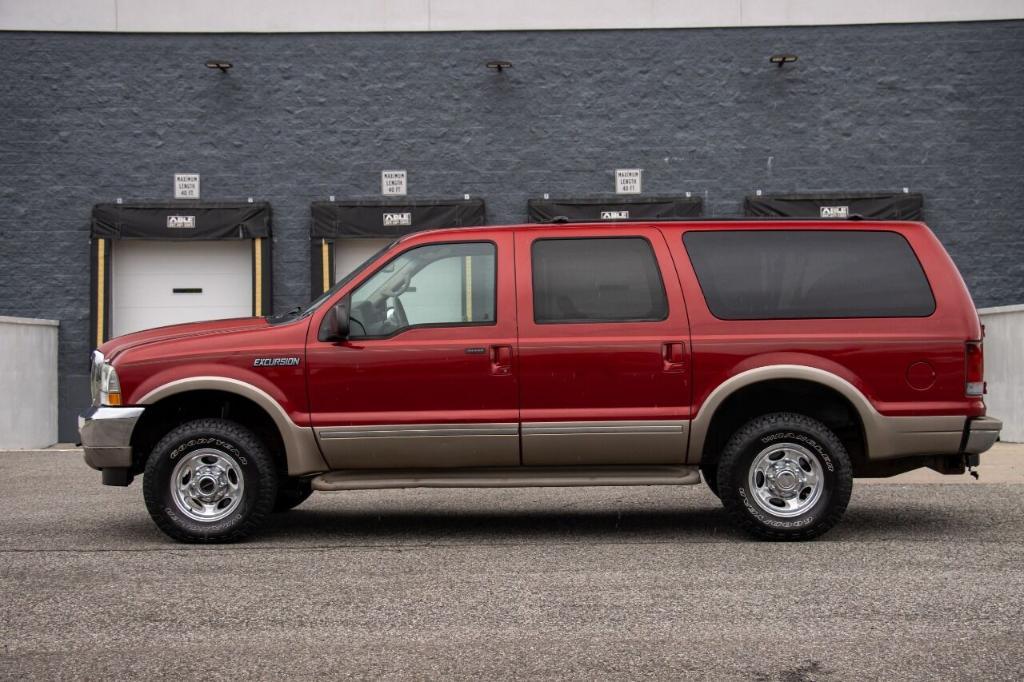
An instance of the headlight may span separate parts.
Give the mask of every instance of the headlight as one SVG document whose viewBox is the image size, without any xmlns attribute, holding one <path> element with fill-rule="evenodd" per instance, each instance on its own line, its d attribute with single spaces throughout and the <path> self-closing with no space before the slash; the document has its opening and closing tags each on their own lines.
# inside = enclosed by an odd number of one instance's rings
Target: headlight
<svg viewBox="0 0 1024 682">
<path fill-rule="evenodd" d="M 114 368 L 109 364 L 104 363 L 103 367 L 101 379 L 100 401 L 101 405 L 114 406 L 121 406 L 121 390 L 118 377 Z"/>
<path fill-rule="evenodd" d="M 105 361 L 104 356 L 98 350 L 93 352 L 90 376 L 90 385 L 93 403 L 97 405 L 110 406 L 121 406 L 121 390 L 117 374 L 113 367 Z"/>
<path fill-rule="evenodd" d="M 99 404 L 99 398 L 102 368 L 105 362 L 103 354 L 96 349 L 91 355 L 90 372 L 90 386 L 92 402 L 95 406 Z"/>
</svg>

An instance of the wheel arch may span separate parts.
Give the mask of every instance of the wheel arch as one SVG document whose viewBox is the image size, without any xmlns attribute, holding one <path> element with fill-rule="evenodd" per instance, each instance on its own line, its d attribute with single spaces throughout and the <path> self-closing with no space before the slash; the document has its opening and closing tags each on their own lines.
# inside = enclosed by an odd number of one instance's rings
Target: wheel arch
<svg viewBox="0 0 1024 682">
<path fill-rule="evenodd" d="M 205 376 L 177 380 L 151 390 L 137 403 L 147 408 L 133 430 L 132 445 L 144 450 L 153 430 L 159 431 L 162 426 L 174 422 L 172 417 L 183 413 L 198 416 L 223 416 L 219 413 L 211 414 L 213 407 L 234 409 L 253 423 L 249 425 L 273 442 L 269 447 L 278 448 L 283 457 L 287 475 L 294 476 L 325 471 L 329 468 L 323 459 L 311 428 L 296 425 L 274 398 L 258 387 L 239 380 L 225 377 Z"/>
<path fill-rule="evenodd" d="M 818 419 L 834 430 L 847 448 L 855 468 L 866 463 L 878 438 L 876 425 L 883 419 L 864 394 L 846 379 L 822 369 L 800 365 L 771 365 L 741 372 L 719 385 L 704 402 L 691 424 L 687 463 L 698 463 L 706 456 L 714 456 L 734 430 L 750 419 L 766 412 L 785 411 L 800 411 Z"/>
</svg>

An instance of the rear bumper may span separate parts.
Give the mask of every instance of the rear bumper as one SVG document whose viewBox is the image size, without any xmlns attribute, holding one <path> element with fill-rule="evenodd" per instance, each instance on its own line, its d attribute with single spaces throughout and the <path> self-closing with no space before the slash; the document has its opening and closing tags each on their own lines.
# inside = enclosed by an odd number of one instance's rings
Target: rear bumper
<svg viewBox="0 0 1024 682">
<path fill-rule="evenodd" d="M 989 449 L 998 438 L 1002 425 L 1000 420 L 990 417 L 966 417 L 962 415 L 918 416 L 888 416 L 876 415 L 873 421 L 865 421 L 869 458 L 874 461 L 900 459 L 911 457 L 941 455 L 979 454 Z"/>
<path fill-rule="evenodd" d="M 95 469 L 128 468 L 132 466 L 131 434 L 145 407 L 103 407 L 93 406 L 78 418 L 79 432 L 86 464 Z"/>
<path fill-rule="evenodd" d="M 989 417 L 970 418 L 964 428 L 963 453 L 977 455 L 990 449 L 997 440 L 1002 426 L 1001 420 Z"/>
</svg>

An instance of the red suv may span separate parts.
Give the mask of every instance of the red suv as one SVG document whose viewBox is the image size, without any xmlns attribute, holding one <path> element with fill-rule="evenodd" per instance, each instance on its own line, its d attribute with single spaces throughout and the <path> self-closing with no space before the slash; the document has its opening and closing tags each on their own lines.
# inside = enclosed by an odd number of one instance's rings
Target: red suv
<svg viewBox="0 0 1024 682">
<path fill-rule="evenodd" d="M 217 321 L 161 328 L 113 339 L 93 353 L 93 405 L 79 421 L 86 462 L 110 485 L 127 485 L 142 472 L 145 502 L 158 527 L 178 541 L 221 542 L 241 539 L 258 528 L 270 512 L 289 510 L 316 491 L 412 487 L 482 487 L 694 484 L 703 477 L 736 523 L 760 538 L 788 540 L 814 538 L 838 522 L 848 504 L 854 477 L 886 477 L 924 466 L 949 474 L 963 473 L 997 438 L 1002 423 L 985 415 L 981 324 L 960 274 L 933 233 L 922 223 L 778 220 L 542 225 L 450 229 L 414 234 L 390 244 L 310 305 L 276 317 Z"/>
</svg>

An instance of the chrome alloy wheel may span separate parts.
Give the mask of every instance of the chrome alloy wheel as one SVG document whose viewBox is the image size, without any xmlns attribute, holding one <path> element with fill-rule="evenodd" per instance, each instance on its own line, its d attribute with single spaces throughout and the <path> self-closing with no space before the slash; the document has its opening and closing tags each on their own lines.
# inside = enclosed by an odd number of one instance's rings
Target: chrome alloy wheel
<svg viewBox="0 0 1024 682">
<path fill-rule="evenodd" d="M 225 518 L 238 508 L 244 493 L 244 479 L 238 463 L 223 451 L 210 448 L 204 448 L 190 453 L 181 459 L 174 468 L 170 483 L 172 498 L 178 510 L 193 520 L 204 522 L 213 522 Z"/>
<path fill-rule="evenodd" d="M 749 470 L 748 485 L 753 500 L 760 508 L 774 517 L 789 518 L 802 514 L 814 506 L 821 496 L 824 486 L 823 470 L 817 457 L 804 447 L 793 443 L 779 443 L 764 449 L 754 457 Z"/>
</svg>

